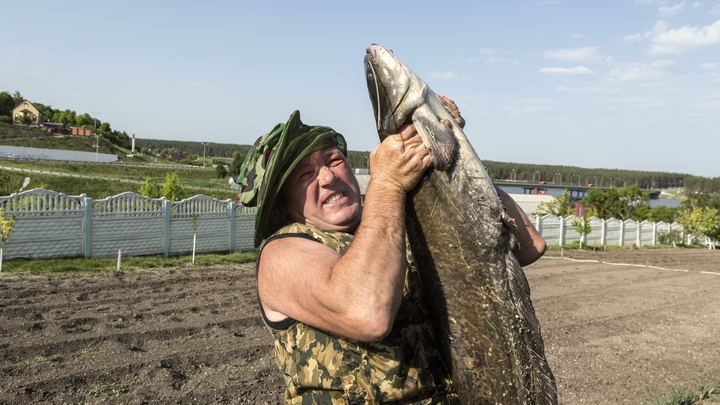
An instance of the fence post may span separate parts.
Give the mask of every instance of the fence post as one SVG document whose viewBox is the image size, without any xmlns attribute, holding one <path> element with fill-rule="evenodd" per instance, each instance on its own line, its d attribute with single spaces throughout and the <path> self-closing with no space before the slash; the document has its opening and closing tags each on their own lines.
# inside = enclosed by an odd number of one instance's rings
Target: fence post
<svg viewBox="0 0 720 405">
<path fill-rule="evenodd" d="M 601 219 L 601 245 L 606 245 L 606 221 L 605 219 Z"/>
<path fill-rule="evenodd" d="M 81 197 L 82 204 L 84 204 L 83 227 L 83 248 L 84 258 L 88 259 L 91 257 L 92 237 L 92 222 L 91 224 L 92 216 L 92 205 L 93 199 L 89 198 L 84 194 L 82 194 Z"/>
<path fill-rule="evenodd" d="M 620 234 L 619 246 L 624 246 L 624 239 L 625 227 L 625 223 L 624 221 L 620 221 L 620 229 L 619 236 Z"/>
<path fill-rule="evenodd" d="M 655 222 L 653 222 L 652 237 L 652 244 L 654 247 L 657 243 L 657 223 Z"/>
<path fill-rule="evenodd" d="M 164 255 L 166 258 L 169 257 L 170 249 L 170 206 L 171 202 L 164 197 L 162 197 L 163 217 L 164 222 L 163 231 L 163 243 Z"/>
<path fill-rule="evenodd" d="M 636 244 L 639 248 L 641 246 L 641 242 L 642 226 L 642 222 L 640 222 L 634 221 L 637 223 L 636 240 Z"/>
<path fill-rule="evenodd" d="M 235 204 L 232 200 L 228 201 L 229 217 L 229 252 L 231 253 L 233 252 L 235 235 Z"/>
<path fill-rule="evenodd" d="M 565 227 L 564 222 L 565 222 L 563 217 L 558 217 L 559 221 L 559 244 L 560 246 L 564 246 L 565 234 Z"/>
</svg>

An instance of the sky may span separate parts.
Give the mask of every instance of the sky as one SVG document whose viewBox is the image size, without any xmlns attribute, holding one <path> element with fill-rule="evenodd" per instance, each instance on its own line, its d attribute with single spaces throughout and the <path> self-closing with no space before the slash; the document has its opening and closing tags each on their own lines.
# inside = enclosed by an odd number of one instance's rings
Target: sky
<svg viewBox="0 0 720 405">
<path fill-rule="evenodd" d="M 366 47 L 374 42 L 390 49 L 437 93 L 453 98 L 467 121 L 465 132 L 481 159 L 491 161 L 685 173 L 708 177 L 720 177 L 720 0 L 490 1 L 308 1 L 36 1 L 30 9 L 21 2 L 0 0 L 0 36 L 4 39 L 0 61 L 0 91 L 20 92 L 26 99 L 64 110 L 88 113 L 137 138 L 250 144 L 298 109 L 305 124 L 330 126 L 345 136 L 351 150 L 371 150 L 379 143 L 365 80 L 363 61 Z"/>
</svg>

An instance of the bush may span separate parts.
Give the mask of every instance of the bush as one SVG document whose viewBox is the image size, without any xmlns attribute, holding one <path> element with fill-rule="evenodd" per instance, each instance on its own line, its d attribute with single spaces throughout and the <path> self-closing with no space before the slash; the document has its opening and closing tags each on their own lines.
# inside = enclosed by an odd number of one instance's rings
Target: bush
<svg viewBox="0 0 720 405">
<path fill-rule="evenodd" d="M 658 244 L 665 245 L 682 244 L 683 240 L 682 239 L 682 234 L 680 230 L 670 230 L 670 231 L 663 233 L 658 234 Z"/>
<path fill-rule="evenodd" d="M 12 124 L 12 119 L 10 116 L 6 116 L 2 115 L 4 116 L 0 116 L 0 123 L 11 124 Z"/>
</svg>

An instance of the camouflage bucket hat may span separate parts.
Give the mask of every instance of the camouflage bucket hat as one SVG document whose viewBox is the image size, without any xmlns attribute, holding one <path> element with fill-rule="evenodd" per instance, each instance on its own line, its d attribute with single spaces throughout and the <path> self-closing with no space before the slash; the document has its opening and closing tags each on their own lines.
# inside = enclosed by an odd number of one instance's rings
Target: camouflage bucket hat
<svg viewBox="0 0 720 405">
<path fill-rule="evenodd" d="M 256 248 L 270 235 L 290 221 L 275 209 L 278 194 L 287 177 L 303 158 L 318 150 L 333 146 L 337 147 L 347 156 L 347 149 L 344 137 L 329 127 L 321 126 L 309 126 L 301 123 L 299 111 L 295 111 L 285 124 L 277 124 L 271 132 L 258 138 L 245 157 L 238 178 L 241 187 L 240 200 L 244 206 L 256 206 L 254 244 Z"/>
</svg>

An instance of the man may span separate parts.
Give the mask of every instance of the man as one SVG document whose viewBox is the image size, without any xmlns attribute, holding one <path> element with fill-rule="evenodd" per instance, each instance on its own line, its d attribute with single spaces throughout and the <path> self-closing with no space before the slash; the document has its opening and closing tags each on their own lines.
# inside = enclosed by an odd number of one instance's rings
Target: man
<svg viewBox="0 0 720 405">
<path fill-rule="evenodd" d="M 242 203 L 257 206 L 255 246 L 265 241 L 260 250 L 257 267 L 258 292 L 262 314 L 275 339 L 277 360 L 288 386 L 285 397 L 289 404 L 452 404 L 457 402 L 449 376 L 434 343 L 428 318 L 419 291 L 417 270 L 409 265 L 406 256 L 404 210 L 407 193 L 416 186 L 432 163 L 420 137 L 412 125 L 402 127 L 399 134 L 390 136 L 370 154 L 371 180 L 362 207 L 359 187 L 345 157 L 347 151 L 344 138 L 330 128 L 305 126 L 296 110 L 289 120 L 258 140 L 246 157 L 240 176 L 243 181 Z M 508 212 L 519 223 L 521 262 L 528 264 L 544 253 L 544 243 L 514 202 Z M 459 120 L 455 103 L 444 101 Z M 506 205 L 512 201 L 503 193 Z"/>
</svg>

